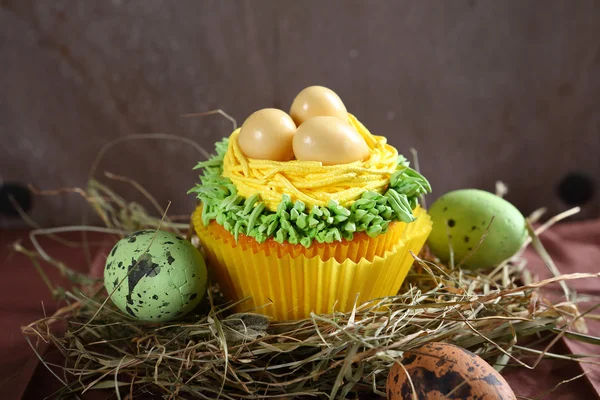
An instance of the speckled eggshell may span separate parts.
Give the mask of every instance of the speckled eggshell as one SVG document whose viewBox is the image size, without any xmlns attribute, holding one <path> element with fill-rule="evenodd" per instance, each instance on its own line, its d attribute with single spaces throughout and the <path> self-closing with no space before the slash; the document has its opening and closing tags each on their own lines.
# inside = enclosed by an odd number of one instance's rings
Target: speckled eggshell
<svg viewBox="0 0 600 400">
<path fill-rule="evenodd" d="M 504 378 L 490 365 L 484 360 L 468 350 L 446 343 L 429 343 L 411 351 L 405 352 L 401 361 L 393 365 L 389 373 L 386 386 L 387 400 L 413 400 L 413 390 L 407 376 L 407 372 L 413 386 L 417 399 L 428 400 L 456 399 L 467 400 L 515 400 L 516 396 Z"/>
<path fill-rule="evenodd" d="M 104 283 L 113 303 L 122 311 L 140 320 L 157 322 L 168 321 L 181 317 L 198 305 L 205 293 L 207 285 L 207 271 L 204 259 L 198 250 L 188 241 L 172 233 L 163 231 L 143 230 L 131 234 L 117 243 L 107 257 L 104 274 Z"/>
<path fill-rule="evenodd" d="M 463 266 L 474 268 L 492 267 L 512 256 L 519 250 L 527 236 L 526 223 L 525 219 L 516 207 L 500 197 L 485 191 L 474 189 L 464 189 L 450 192 L 439 198 L 431 207 L 429 211 L 433 224 L 433 228 L 428 240 L 428 244 L 433 253 L 443 261 L 448 262 L 450 258 L 449 241 L 449 234 L 456 265 L 474 249 L 489 225 L 490 221 L 494 218 L 487 235 L 481 244 L 469 258 L 464 261 Z"/>
</svg>

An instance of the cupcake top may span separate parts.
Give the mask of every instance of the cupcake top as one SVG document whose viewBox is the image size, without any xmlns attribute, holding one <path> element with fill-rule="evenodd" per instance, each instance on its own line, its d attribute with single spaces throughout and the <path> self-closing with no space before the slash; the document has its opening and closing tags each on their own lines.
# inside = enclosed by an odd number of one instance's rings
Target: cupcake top
<svg viewBox="0 0 600 400">
<path fill-rule="evenodd" d="M 352 114 L 348 113 L 342 101 L 332 90 L 319 86 L 313 86 L 303 90 L 294 100 L 289 114 L 277 109 L 262 109 L 249 116 L 241 127 L 216 144 L 216 154 L 195 167 L 201 170 L 200 181 L 189 193 L 195 193 L 202 204 L 202 222 L 206 225 L 214 221 L 238 238 L 241 233 L 261 242 L 271 238 L 280 243 L 288 242 L 309 247 L 313 242 L 326 243 L 352 239 L 356 232 L 364 232 L 373 237 L 385 232 L 393 221 L 412 222 L 415 218 L 413 214 L 420 196 L 432 190 L 425 177 L 409 167 L 408 161 L 389 145 L 385 137 L 372 135 Z"/>
</svg>

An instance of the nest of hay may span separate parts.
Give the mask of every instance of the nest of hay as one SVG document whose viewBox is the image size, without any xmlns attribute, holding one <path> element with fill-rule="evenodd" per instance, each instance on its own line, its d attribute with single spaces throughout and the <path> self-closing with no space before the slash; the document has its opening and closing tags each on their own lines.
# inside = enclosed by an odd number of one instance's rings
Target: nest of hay
<svg viewBox="0 0 600 400">
<path fill-rule="evenodd" d="M 600 339 L 574 333 L 585 330 L 584 313 L 578 311 L 575 298 L 566 285 L 567 280 L 599 276 L 594 274 L 560 275 L 538 238 L 538 234 L 569 213 L 557 217 L 535 230 L 530 226 L 530 244 L 536 248 L 556 277 L 535 283 L 519 254 L 491 270 L 476 271 L 439 263 L 425 248 L 420 255 L 414 255 L 416 261 L 399 294 L 355 306 L 351 312 L 314 315 L 307 319 L 289 322 L 274 322 L 259 314 L 232 314 L 232 304 L 225 301 L 216 285 L 210 286 L 204 301 L 195 311 L 179 321 L 160 324 L 140 322 L 121 312 L 112 304 L 101 280 L 77 273 L 62 261 L 51 257 L 41 248 L 35 237 L 74 230 L 102 232 L 120 237 L 139 229 L 163 229 L 186 235 L 194 242 L 188 222 L 174 222 L 141 186 L 132 180 L 107 174 L 110 178 L 128 182 L 148 198 L 156 210 L 155 217 L 138 204 L 126 201 L 92 178 L 86 190 L 74 190 L 86 199 L 105 224 L 103 228 L 84 226 L 36 230 L 31 235 L 35 252 L 15 244 L 16 249 L 30 257 L 56 297 L 64 306 L 52 315 L 34 322 L 23 328 L 23 333 L 35 352 L 42 341 L 55 346 L 64 356 L 64 365 L 49 364 L 40 355 L 40 360 L 64 385 L 55 397 L 66 398 L 92 390 L 111 389 L 118 399 L 136 397 L 224 399 L 313 398 L 370 398 L 374 395 L 385 396 L 386 379 L 390 368 L 407 351 L 429 342 L 445 341 L 465 348 L 479 355 L 500 370 L 509 364 L 531 368 L 544 356 L 553 356 L 547 350 L 564 334 L 600 343 Z M 54 288 L 38 265 L 40 260 L 50 263 L 76 283 L 71 289 Z M 566 301 L 556 305 L 542 297 L 539 289 L 557 281 L 563 286 Z M 532 342 L 548 344 L 541 350 L 533 349 Z"/>
<path fill-rule="evenodd" d="M 419 255 L 399 294 L 356 306 L 352 312 L 312 315 L 309 319 L 290 322 L 272 322 L 259 314 L 231 314 L 232 305 L 223 299 L 217 286 L 211 286 L 205 300 L 194 313 L 175 323 L 151 324 L 134 320 L 112 305 L 101 281 L 78 274 L 60 261 L 49 257 L 38 245 L 35 236 L 41 234 L 54 234 L 63 228 L 32 232 L 37 252 L 30 252 L 19 246 L 17 250 L 25 253 L 34 260 L 44 259 L 58 267 L 73 280 L 80 283 L 69 290 L 55 290 L 55 295 L 66 304 L 53 315 L 31 323 L 22 329 L 33 348 L 41 341 L 52 344 L 63 353 L 66 361 L 62 366 L 46 365 L 64 384 L 59 396 L 103 388 L 133 395 L 151 393 L 168 398 L 242 399 L 287 398 L 309 396 L 328 398 L 355 398 L 365 393 L 384 395 L 388 370 L 405 352 L 428 342 L 446 341 L 470 350 L 500 369 L 509 364 L 533 367 L 537 362 L 526 364 L 521 357 L 535 355 L 538 361 L 548 352 L 528 348 L 529 338 L 554 338 L 546 349 L 568 330 L 583 323 L 574 301 L 552 304 L 539 295 L 539 289 L 551 283 L 592 276 L 588 274 L 561 276 L 534 283 L 523 259 L 517 256 L 490 271 L 474 271 L 441 264 L 425 250 Z M 150 216 L 140 205 L 126 202 L 97 181 L 91 181 L 85 196 L 108 226 L 99 231 L 123 234 L 140 228 L 158 228 L 180 231 L 188 225 Z M 532 242 L 552 269 L 552 264 L 532 229 Z M 572 297 L 564 283 L 567 298 Z"/>
</svg>

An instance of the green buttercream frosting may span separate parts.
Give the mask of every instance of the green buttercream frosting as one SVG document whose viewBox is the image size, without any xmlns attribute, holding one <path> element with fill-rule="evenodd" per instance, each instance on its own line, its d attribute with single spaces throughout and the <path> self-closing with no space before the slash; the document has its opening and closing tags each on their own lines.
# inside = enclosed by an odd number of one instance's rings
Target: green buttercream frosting
<svg viewBox="0 0 600 400">
<path fill-rule="evenodd" d="M 416 207 L 420 196 L 431 191 L 430 183 L 420 174 L 411 168 L 408 162 L 403 156 L 399 156 L 397 169 L 390 178 L 389 188 L 385 194 L 367 191 L 348 208 L 332 200 L 326 206 L 315 206 L 309 210 L 303 202 L 298 200 L 293 202 L 289 195 L 284 195 L 275 212 L 268 210 L 260 199 L 260 193 L 247 198 L 238 195 L 236 187 L 229 179 L 222 176 L 223 168 L 223 159 L 228 147 L 228 137 L 216 143 L 216 154 L 206 161 L 199 163 L 194 169 L 202 170 L 199 183 L 187 193 L 195 193 L 202 204 L 202 221 L 206 225 L 214 220 L 237 238 L 242 233 L 262 242 L 271 237 L 279 243 L 287 242 L 308 247 L 315 241 L 322 243 L 330 243 L 344 239 L 351 240 L 355 232 L 366 232 L 371 238 L 386 232 L 391 221 L 411 222 L 415 220 L 412 210 Z"/>
</svg>

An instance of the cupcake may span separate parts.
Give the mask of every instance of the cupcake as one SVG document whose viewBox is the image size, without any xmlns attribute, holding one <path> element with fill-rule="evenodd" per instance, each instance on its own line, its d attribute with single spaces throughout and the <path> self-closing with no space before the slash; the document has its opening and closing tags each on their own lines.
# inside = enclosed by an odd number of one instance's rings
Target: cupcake
<svg viewBox="0 0 600 400">
<path fill-rule="evenodd" d="M 419 253 L 431 229 L 431 219 L 418 203 L 419 197 L 432 189 L 426 179 L 410 167 L 408 161 L 382 137 L 373 135 L 346 109 L 341 99 L 331 90 L 316 85 L 303 90 L 294 100 L 289 114 L 277 109 L 262 109 L 249 116 L 240 128 L 216 144 L 216 154 L 195 167 L 202 171 L 199 183 L 188 192 L 198 195 L 199 204 L 191 218 L 212 272 L 226 298 L 237 303 L 236 312 L 251 311 L 268 315 L 277 320 L 302 319 L 317 314 L 351 310 L 355 305 L 397 293 L 414 260 L 410 252 Z"/>
</svg>

